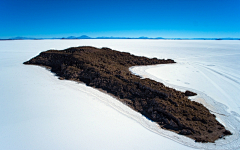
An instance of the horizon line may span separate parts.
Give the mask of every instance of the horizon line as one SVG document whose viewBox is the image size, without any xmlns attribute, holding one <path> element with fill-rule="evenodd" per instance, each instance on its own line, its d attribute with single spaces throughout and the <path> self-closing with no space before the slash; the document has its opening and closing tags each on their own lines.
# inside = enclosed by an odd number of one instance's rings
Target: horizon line
<svg viewBox="0 0 240 150">
<path fill-rule="evenodd" d="M 127 37 L 123 36 L 119 37 L 111 36 L 105 36 L 91 37 L 86 35 L 82 35 L 80 36 L 76 36 L 60 37 L 51 37 L 47 38 L 41 37 L 37 38 L 33 37 L 28 37 L 18 36 L 10 38 L 0 38 L 0 40 L 36 40 L 53 39 L 164 39 L 162 40 L 166 39 L 181 40 L 181 39 L 192 40 L 196 39 L 209 40 L 240 40 L 240 37 L 236 38 L 228 37 L 218 37 L 206 38 L 202 37 L 202 38 L 197 37 L 193 38 L 183 38 L 173 37 L 169 38 L 159 37 L 149 37 L 145 36 L 135 37 Z"/>
</svg>

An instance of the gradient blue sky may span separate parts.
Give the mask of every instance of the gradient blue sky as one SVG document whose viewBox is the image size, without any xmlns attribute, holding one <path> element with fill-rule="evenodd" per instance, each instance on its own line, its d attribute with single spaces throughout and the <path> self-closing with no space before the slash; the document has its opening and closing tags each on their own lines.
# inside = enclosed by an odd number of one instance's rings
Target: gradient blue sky
<svg viewBox="0 0 240 150">
<path fill-rule="evenodd" d="M 0 38 L 9 38 L 18 36 L 31 37 L 62 37 L 87 35 L 92 37 L 103 36 L 113 36 L 118 37 L 122 36 L 129 37 L 138 37 L 142 36 L 171 38 L 172 37 L 188 38 L 199 37 L 240 37 L 240 0 L 110 0 L 26 0 L 0 0 Z"/>
</svg>

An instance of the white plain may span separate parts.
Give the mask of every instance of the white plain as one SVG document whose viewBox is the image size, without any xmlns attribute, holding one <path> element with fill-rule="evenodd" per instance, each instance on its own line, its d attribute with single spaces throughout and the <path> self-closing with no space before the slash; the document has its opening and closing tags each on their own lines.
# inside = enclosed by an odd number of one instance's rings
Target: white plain
<svg viewBox="0 0 240 150">
<path fill-rule="evenodd" d="M 156 40 L 34 40 L 22 41 L 0 41 L 0 149 L 7 150 L 16 150 L 37 149 L 41 150 L 56 149 L 60 150 L 69 149 L 147 149 L 195 149 L 176 142 L 160 135 L 150 131 L 146 126 L 142 126 L 146 120 L 139 114 L 133 111 L 113 98 L 90 87 L 70 81 L 60 80 L 53 74 L 42 67 L 25 65 L 21 64 L 25 61 L 37 55 L 42 51 L 53 49 L 61 50 L 69 47 L 82 46 L 108 47 L 116 50 L 128 52 L 137 55 L 142 56 L 173 59 L 178 63 L 174 65 L 164 65 L 146 69 L 145 72 L 163 81 L 170 86 L 183 87 L 196 90 L 202 92 L 216 101 L 227 106 L 227 111 L 236 118 L 240 112 L 240 100 L 238 96 L 240 92 L 240 41 L 178 41 Z M 227 145 L 221 149 L 232 148 L 236 148 L 240 145 L 237 141 L 232 147 Z M 135 118 L 131 119 L 132 114 Z"/>
</svg>

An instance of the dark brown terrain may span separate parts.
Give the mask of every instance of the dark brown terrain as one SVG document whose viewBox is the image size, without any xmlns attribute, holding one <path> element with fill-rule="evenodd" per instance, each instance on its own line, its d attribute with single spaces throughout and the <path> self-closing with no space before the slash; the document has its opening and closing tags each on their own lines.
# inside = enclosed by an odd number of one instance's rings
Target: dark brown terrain
<svg viewBox="0 0 240 150">
<path fill-rule="evenodd" d="M 190 91 L 183 92 L 167 87 L 161 83 L 155 81 L 147 78 L 146 79 L 142 79 L 138 76 L 131 74 L 128 67 L 140 65 L 145 65 L 164 64 L 175 63 L 172 59 L 165 60 L 155 58 L 151 59 L 144 57 L 140 57 L 129 54 L 131 53 L 120 52 L 106 48 L 99 49 L 85 46 L 87 47 L 81 47 L 69 48 L 65 50 L 51 50 L 41 53 L 37 56 L 26 62 L 23 64 L 30 64 L 44 66 L 51 69 L 60 79 L 72 80 L 85 83 L 89 86 L 103 90 L 116 97 L 133 109 L 144 115 L 144 116 L 160 125 L 164 129 L 170 130 L 179 134 L 184 135 L 195 140 L 197 142 L 212 142 L 227 135 L 231 135 L 230 131 L 226 130 L 224 126 L 217 121 L 215 115 L 210 113 L 208 109 L 198 102 L 191 101 L 188 97 L 196 95 L 197 94 Z"/>
</svg>

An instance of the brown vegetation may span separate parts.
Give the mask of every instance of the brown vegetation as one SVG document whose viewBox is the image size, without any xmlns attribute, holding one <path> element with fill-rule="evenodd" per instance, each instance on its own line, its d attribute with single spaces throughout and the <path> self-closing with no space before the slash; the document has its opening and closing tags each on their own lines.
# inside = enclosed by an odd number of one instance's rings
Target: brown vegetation
<svg viewBox="0 0 240 150">
<path fill-rule="evenodd" d="M 92 87 L 101 89 L 117 97 L 122 101 L 135 110 L 139 112 L 149 119 L 159 124 L 163 128 L 191 138 L 198 142 L 212 142 L 226 135 L 231 135 L 230 131 L 226 130 L 224 126 L 217 121 L 215 115 L 210 113 L 208 109 L 201 104 L 188 99 L 188 96 L 193 96 L 197 94 L 190 91 L 182 92 L 176 90 L 172 88 L 167 87 L 163 84 L 147 78 L 146 79 L 142 79 L 138 76 L 131 74 L 128 67 L 139 65 L 146 65 L 161 64 L 176 63 L 170 59 L 166 60 L 154 58 L 150 59 L 145 57 L 140 57 L 132 55 L 128 53 L 115 51 L 108 48 L 104 48 L 100 49 L 86 46 L 87 47 L 77 47 L 59 51 L 57 50 L 51 50 L 41 53 L 34 58 L 24 63 L 25 64 L 31 64 L 50 67 L 51 71 L 53 72 L 62 79 L 81 81 Z"/>
</svg>

